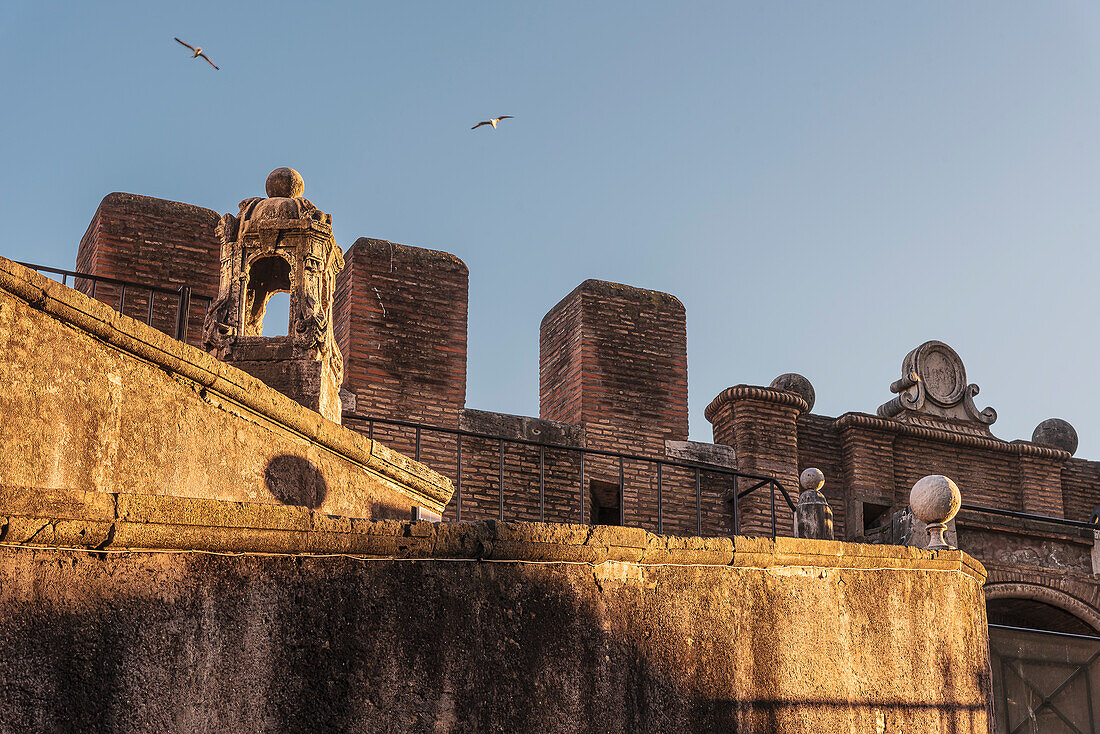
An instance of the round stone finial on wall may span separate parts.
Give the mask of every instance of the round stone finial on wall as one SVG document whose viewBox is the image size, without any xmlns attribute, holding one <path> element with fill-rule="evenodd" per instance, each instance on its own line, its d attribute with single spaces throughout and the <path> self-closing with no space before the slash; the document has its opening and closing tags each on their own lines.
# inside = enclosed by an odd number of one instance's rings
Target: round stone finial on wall
<svg viewBox="0 0 1100 734">
<path fill-rule="evenodd" d="M 771 382 L 770 387 L 774 389 L 795 393 L 801 396 L 806 402 L 808 406 L 807 412 L 811 412 L 815 402 L 815 392 L 811 383 L 807 378 L 800 374 L 794 373 L 786 373 L 777 377 Z"/>
<path fill-rule="evenodd" d="M 941 475 L 930 475 L 922 478 L 915 483 L 910 493 L 910 507 L 915 517 L 926 524 L 929 535 L 929 550 L 951 549 L 944 538 L 947 523 L 956 516 L 961 506 L 961 493 L 957 485 L 948 477 Z"/>
<path fill-rule="evenodd" d="M 287 167 L 280 167 L 271 172 L 267 178 L 265 187 L 268 197 L 295 198 L 302 196 L 304 192 L 304 180 L 297 170 Z"/>
<path fill-rule="evenodd" d="M 819 469 L 811 467 L 802 472 L 799 480 L 802 491 L 820 491 L 826 481 L 823 472 Z"/>
<path fill-rule="evenodd" d="M 1041 422 L 1034 430 L 1032 436 L 1032 442 L 1052 447 L 1066 451 L 1072 455 L 1078 449 L 1078 435 L 1072 425 L 1067 421 L 1057 418 L 1051 418 Z"/>
</svg>

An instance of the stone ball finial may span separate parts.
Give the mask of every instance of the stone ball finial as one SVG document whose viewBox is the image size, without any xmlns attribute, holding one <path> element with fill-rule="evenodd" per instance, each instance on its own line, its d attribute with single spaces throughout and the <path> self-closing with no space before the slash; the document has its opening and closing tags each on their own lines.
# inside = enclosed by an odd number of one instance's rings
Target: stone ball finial
<svg viewBox="0 0 1100 734">
<path fill-rule="evenodd" d="M 265 187 L 268 197 L 296 198 L 302 196 L 304 192 L 304 180 L 297 170 L 287 167 L 280 167 L 271 172 L 267 178 Z"/>
<path fill-rule="evenodd" d="M 1067 421 L 1057 418 L 1051 418 L 1041 422 L 1034 430 L 1032 436 L 1032 442 L 1060 449 L 1066 451 L 1072 455 L 1078 449 L 1078 435 L 1072 425 Z"/>
<path fill-rule="evenodd" d="M 922 478 L 915 483 L 910 493 L 910 507 L 915 517 L 926 524 L 929 535 L 929 549 L 934 550 L 951 548 L 944 538 L 947 523 L 956 516 L 961 506 L 961 494 L 957 485 L 948 477 L 941 475 L 930 475 Z"/>
<path fill-rule="evenodd" d="M 820 491 L 825 483 L 825 478 L 823 472 L 819 469 L 811 467 L 803 471 L 800 476 L 799 482 L 802 491 Z"/>
<path fill-rule="evenodd" d="M 795 393 L 801 396 L 806 402 L 808 406 L 807 412 L 811 411 L 815 402 L 815 391 L 810 381 L 802 375 L 795 373 L 786 373 L 777 377 L 771 382 L 770 387 L 774 389 Z"/>
</svg>

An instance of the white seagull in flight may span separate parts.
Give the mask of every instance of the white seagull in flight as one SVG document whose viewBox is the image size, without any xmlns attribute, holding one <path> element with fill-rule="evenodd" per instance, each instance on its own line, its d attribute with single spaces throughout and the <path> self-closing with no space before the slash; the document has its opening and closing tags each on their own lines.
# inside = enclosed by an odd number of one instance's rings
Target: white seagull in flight
<svg viewBox="0 0 1100 734">
<path fill-rule="evenodd" d="M 191 50 L 193 54 L 191 58 L 202 58 L 208 62 L 215 70 L 219 70 L 219 67 L 212 62 L 203 52 L 201 47 L 196 48 L 178 38 L 174 37 L 177 42 Z"/>
<path fill-rule="evenodd" d="M 485 121 L 481 121 L 471 128 L 472 130 L 487 125 L 491 125 L 495 130 L 500 121 L 506 119 L 513 119 L 513 116 L 509 115 L 504 115 Z"/>
</svg>

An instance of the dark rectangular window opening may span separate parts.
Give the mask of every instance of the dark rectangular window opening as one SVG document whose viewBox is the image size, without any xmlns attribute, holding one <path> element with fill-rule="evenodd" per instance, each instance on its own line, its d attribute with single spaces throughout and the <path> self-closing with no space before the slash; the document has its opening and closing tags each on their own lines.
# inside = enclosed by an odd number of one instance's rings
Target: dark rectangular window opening
<svg viewBox="0 0 1100 734">
<path fill-rule="evenodd" d="M 891 516 L 891 506 L 889 505 L 862 502 L 863 520 L 863 530 L 864 536 L 890 522 Z"/>
<path fill-rule="evenodd" d="M 603 525 L 616 526 L 620 525 L 619 498 L 619 482 L 611 482 L 593 479 L 589 483 L 590 507 L 589 519 L 592 525 Z"/>
</svg>

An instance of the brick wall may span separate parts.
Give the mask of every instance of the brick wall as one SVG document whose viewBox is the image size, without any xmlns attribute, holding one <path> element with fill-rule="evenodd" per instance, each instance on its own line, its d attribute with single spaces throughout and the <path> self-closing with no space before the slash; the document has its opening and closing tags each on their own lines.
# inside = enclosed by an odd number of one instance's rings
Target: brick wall
<svg viewBox="0 0 1100 734">
<path fill-rule="evenodd" d="M 685 441 L 688 433 L 687 399 L 686 318 L 682 303 L 669 294 L 596 280 L 585 281 L 550 310 L 540 324 L 540 417 L 581 426 L 587 448 L 649 456 L 664 456 L 666 440 Z M 587 519 L 595 518 L 601 506 L 618 521 L 620 473 L 623 486 L 621 508 L 625 524 L 657 529 L 658 481 L 654 464 L 625 460 L 621 468 L 615 458 L 590 456 L 586 461 Z M 672 473 L 661 481 L 662 514 L 669 527 L 695 527 L 695 483 Z"/>
<path fill-rule="evenodd" d="M 738 385 L 722 391 L 707 407 L 705 415 L 712 424 L 715 442 L 733 446 L 736 452 L 737 468 L 745 473 L 777 480 L 793 504 L 798 498 L 798 416 L 808 408 L 805 400 L 795 393 L 747 385 Z M 793 531 L 793 513 L 780 492 L 768 484 L 741 499 L 738 510 L 742 530 L 756 534 L 770 532 L 774 512 L 776 533 L 789 536 Z"/>
<path fill-rule="evenodd" d="M 540 412 L 542 418 L 591 426 L 599 424 L 603 431 L 587 440 L 613 444 L 628 440 L 636 453 L 641 443 L 663 451 L 664 440 L 686 440 L 688 431 L 687 392 L 686 319 L 683 305 L 670 294 L 588 279 L 547 313 L 540 327 Z"/>
<path fill-rule="evenodd" d="M 456 427 L 465 402 L 468 295 L 469 270 L 461 260 L 452 254 L 361 237 L 345 253 L 345 269 L 339 274 L 334 309 L 342 317 L 337 327 L 337 338 L 345 363 L 345 387 L 355 393 L 358 413 L 406 419 L 436 425 Z"/>
<path fill-rule="evenodd" d="M 453 254 L 361 237 L 345 253 L 345 269 L 338 275 L 334 301 L 335 333 L 345 364 L 345 388 L 355 394 L 358 414 L 457 428 L 465 405 L 469 268 Z M 418 452 L 414 429 L 375 424 L 372 436 L 394 449 L 419 458 L 447 476 L 454 477 L 457 468 L 454 438 L 434 432 L 422 432 Z M 349 421 L 348 426 L 366 433 L 371 430 L 363 422 Z"/>
<path fill-rule="evenodd" d="M 846 488 L 843 479 L 843 452 L 841 439 L 835 425 L 835 419 L 828 417 L 807 413 L 799 416 L 797 428 L 798 454 L 798 465 L 797 469 L 799 473 L 810 467 L 821 469 L 827 479 L 822 491 L 829 502 L 833 512 L 835 533 L 838 538 L 846 537 Z"/>
<path fill-rule="evenodd" d="M 192 205 L 135 194 L 111 193 L 102 200 L 79 245 L 76 264 L 77 271 L 150 285 L 177 289 L 185 284 L 191 287 L 193 300 L 188 323 L 188 342 L 198 345 L 208 300 L 217 295 L 220 276 L 220 245 L 214 233 L 220 217 L 215 211 Z M 166 294 L 157 294 L 153 302 L 153 326 L 169 334 L 175 335 L 178 300 Z M 149 291 L 127 289 L 124 313 L 143 321 L 149 321 Z M 117 308 L 123 295 L 120 286 L 98 283 L 95 290 L 95 298 Z M 75 286 L 89 295 L 93 289 L 90 282 L 81 281 Z"/>
<path fill-rule="evenodd" d="M 505 520 L 519 520 L 580 523 L 582 519 L 581 467 L 582 459 L 578 452 L 505 442 L 502 461 L 500 441 L 465 436 L 463 443 L 461 510 L 463 520 L 498 519 L 500 511 L 501 473 L 503 474 Z M 462 414 L 461 429 L 474 433 L 569 447 L 580 447 L 584 444 L 581 430 L 576 426 L 529 417 L 466 409 Z M 457 519 L 459 502 L 457 496 L 448 508 L 447 519 Z M 589 511 L 585 506 L 585 522 L 589 519 Z"/>
</svg>

